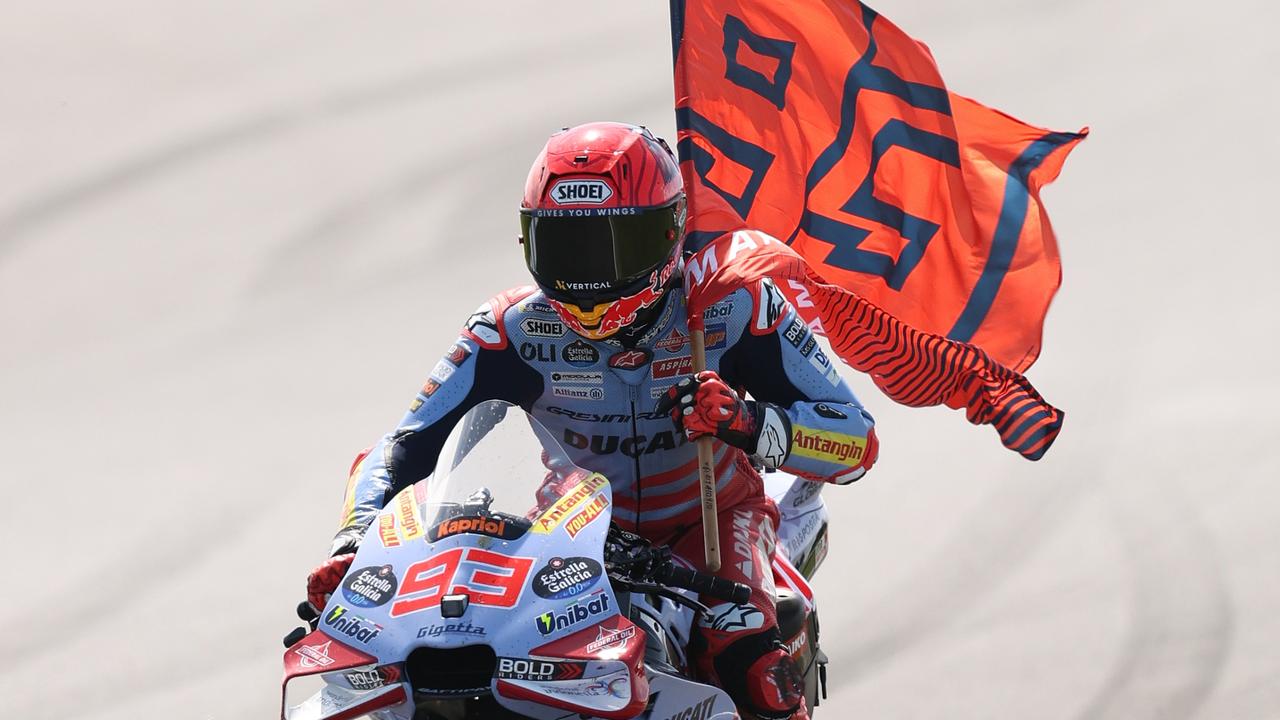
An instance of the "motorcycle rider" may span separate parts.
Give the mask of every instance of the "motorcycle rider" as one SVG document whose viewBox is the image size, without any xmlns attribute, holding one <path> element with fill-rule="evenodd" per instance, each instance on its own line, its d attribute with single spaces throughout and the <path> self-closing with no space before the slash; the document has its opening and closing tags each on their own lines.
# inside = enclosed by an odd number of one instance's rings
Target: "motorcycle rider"
<svg viewBox="0 0 1280 720">
<path fill-rule="evenodd" d="M 613 485 L 615 522 L 659 544 L 667 544 L 694 568 L 704 569 L 695 439 L 712 436 L 725 562 L 718 575 L 752 587 L 749 603 L 740 606 L 706 597 L 713 613 L 700 621 L 691 648 L 700 677 L 725 689 L 742 710 L 763 718 L 806 718 L 801 676 L 782 644 L 776 624 L 772 567 L 778 516 L 755 466 L 780 469 L 811 480 L 844 484 L 858 479 L 875 462 L 878 446 L 872 421 L 783 294 L 768 279 L 734 292 L 705 311 L 707 371 L 692 377 L 686 306 L 680 288 L 686 202 L 678 166 L 667 144 L 642 127 L 615 123 L 590 123 L 553 134 L 531 168 L 520 211 L 524 258 L 537 286 L 506 290 L 479 308 L 433 371 L 401 422 L 353 467 L 345 501 L 343 526 L 333 542 L 331 557 L 308 578 L 308 599 L 319 609 L 346 572 L 362 536 L 382 507 L 400 490 L 430 474 L 441 446 L 459 418 L 478 403 L 497 398 L 522 406 L 555 433 L 577 464 L 607 476 Z"/>
</svg>

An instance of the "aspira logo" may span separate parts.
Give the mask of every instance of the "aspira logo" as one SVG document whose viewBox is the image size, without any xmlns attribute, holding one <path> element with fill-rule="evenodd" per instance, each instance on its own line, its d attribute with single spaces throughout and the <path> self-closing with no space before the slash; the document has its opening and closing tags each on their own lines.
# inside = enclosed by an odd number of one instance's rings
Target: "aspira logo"
<svg viewBox="0 0 1280 720">
<path fill-rule="evenodd" d="M 613 190 L 604 180 L 594 179 L 581 179 L 579 180 L 562 180 L 553 185 L 550 194 L 552 200 L 557 204 L 563 205 L 570 204 L 601 204 L 612 198 Z"/>
</svg>

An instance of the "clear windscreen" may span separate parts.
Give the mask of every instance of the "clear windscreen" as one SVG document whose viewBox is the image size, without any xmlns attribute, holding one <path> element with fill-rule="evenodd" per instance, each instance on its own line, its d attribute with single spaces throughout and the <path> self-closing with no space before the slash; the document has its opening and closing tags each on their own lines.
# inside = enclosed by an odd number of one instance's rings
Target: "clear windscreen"
<svg viewBox="0 0 1280 720">
<path fill-rule="evenodd" d="M 530 522 L 560 498 L 566 487 L 575 485 L 590 474 L 572 463 L 564 450 L 545 427 L 521 408 L 503 401 L 491 400 L 477 405 L 458 422 L 442 447 L 433 475 L 422 481 L 427 487 L 421 508 L 429 542 L 462 533 L 476 533 L 514 540 L 530 528 Z"/>
</svg>

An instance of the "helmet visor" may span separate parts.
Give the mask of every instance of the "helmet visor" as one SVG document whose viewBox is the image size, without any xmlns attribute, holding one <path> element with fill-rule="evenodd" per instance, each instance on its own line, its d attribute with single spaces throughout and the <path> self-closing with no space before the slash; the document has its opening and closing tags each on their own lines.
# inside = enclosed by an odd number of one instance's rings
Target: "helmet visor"
<svg viewBox="0 0 1280 720">
<path fill-rule="evenodd" d="M 615 299 L 667 260 L 678 239 L 679 230 L 675 205 L 652 209 L 617 208 L 584 211 L 585 215 L 568 217 L 547 215 L 533 210 L 524 210 L 521 217 L 526 259 L 530 271 L 551 296 L 561 296 L 569 302 L 582 299 L 604 300 Z"/>
</svg>

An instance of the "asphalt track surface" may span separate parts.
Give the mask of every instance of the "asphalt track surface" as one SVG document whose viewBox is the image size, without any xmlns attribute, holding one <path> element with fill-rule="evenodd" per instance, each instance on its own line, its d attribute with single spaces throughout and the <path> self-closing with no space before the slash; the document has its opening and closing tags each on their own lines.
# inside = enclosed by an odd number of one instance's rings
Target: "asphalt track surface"
<svg viewBox="0 0 1280 720">
<path fill-rule="evenodd" d="M 523 281 L 514 210 L 528 165 L 549 130 L 593 119 L 628 119 L 672 135 L 666 3 L 200 2 L 119 1 L 112 3 L 4 3 L 0 16 L 0 542 L 0 718 L 232 720 L 276 713 L 281 644 L 307 569 L 325 553 L 351 455 L 393 424 L 466 315 L 492 292 Z M 897 408 L 861 378 L 851 379 L 879 420 L 883 460 L 863 482 L 825 494 L 835 516 L 832 553 L 817 580 L 832 683 L 826 718 L 1280 718 L 1280 388 L 1275 210 L 1280 193 L 1275 4 L 1009 0 L 915 3 L 891 0 L 876 8 L 931 46 L 951 87 L 1042 126 L 1094 129 L 1046 195 L 1061 243 L 1066 280 L 1047 321 L 1044 356 L 1029 374 L 1047 398 L 1069 411 L 1065 432 L 1043 462 L 1026 463 L 953 411 Z"/>
</svg>

